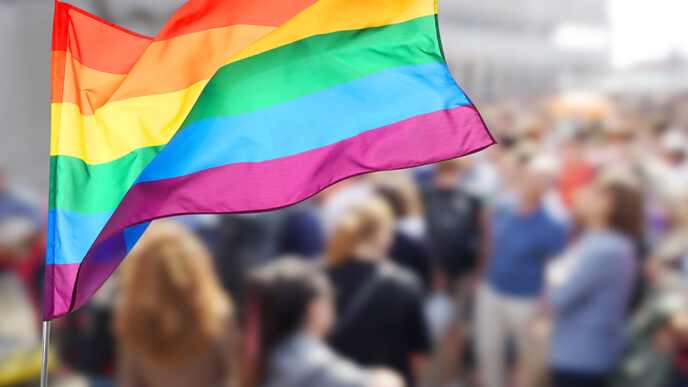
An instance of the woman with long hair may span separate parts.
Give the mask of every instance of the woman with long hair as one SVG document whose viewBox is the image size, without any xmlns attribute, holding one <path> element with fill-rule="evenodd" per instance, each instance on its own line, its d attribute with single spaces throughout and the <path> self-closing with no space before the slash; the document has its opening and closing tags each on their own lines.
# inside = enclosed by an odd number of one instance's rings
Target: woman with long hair
<svg viewBox="0 0 688 387">
<path fill-rule="evenodd" d="M 152 225 L 129 255 L 121 273 L 121 296 L 115 308 L 114 329 L 119 342 L 119 384 L 123 386 L 151 387 L 160 386 L 224 386 L 228 383 L 232 329 L 231 319 L 232 311 L 230 300 L 221 287 L 215 274 L 209 253 L 199 240 L 189 231 L 174 223 L 160 220 Z"/>
<path fill-rule="evenodd" d="M 608 175 L 604 174 L 583 191 L 574 210 L 583 232 L 580 238 L 568 251 L 549 276 L 550 288 L 547 296 L 554 314 L 554 328 L 550 348 L 549 360 L 554 387 L 592 387 L 605 386 L 609 375 L 617 361 L 623 346 L 632 289 L 637 276 L 636 245 L 642 235 L 643 223 L 642 194 L 633 181 L 620 175 Z"/>
<path fill-rule="evenodd" d="M 408 385 L 412 386 L 421 378 L 425 357 L 430 345 L 423 310 L 423 290 L 420 281 L 414 274 L 387 259 L 394 232 L 394 215 L 388 203 L 380 197 L 372 197 L 339 218 L 328 243 L 326 253 L 327 271 L 336 291 L 339 320 L 330 340 L 334 348 L 344 355 L 365 366 L 382 366 L 392 368 L 404 376 Z"/>
<path fill-rule="evenodd" d="M 331 285 L 316 265 L 299 259 L 283 258 L 251 272 L 248 277 L 243 308 L 244 344 L 244 358 L 246 363 L 243 368 L 241 387 L 402 387 L 401 380 L 393 373 L 383 370 L 366 370 L 335 354 L 323 340 L 330 332 L 335 320 Z"/>
</svg>

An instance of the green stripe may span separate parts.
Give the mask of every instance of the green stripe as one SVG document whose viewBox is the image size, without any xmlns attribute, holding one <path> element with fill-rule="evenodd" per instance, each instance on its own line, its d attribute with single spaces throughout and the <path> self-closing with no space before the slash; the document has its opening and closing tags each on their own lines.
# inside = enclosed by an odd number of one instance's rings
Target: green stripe
<svg viewBox="0 0 688 387">
<path fill-rule="evenodd" d="M 206 87 L 181 128 L 201 119 L 235 115 L 257 110 L 313 93 L 323 89 L 358 79 L 390 68 L 443 61 L 436 35 L 435 15 L 431 15 L 388 26 L 318 35 L 230 64 L 220 69 Z M 109 163 L 94 165 L 85 164 L 81 159 L 65 156 L 51 156 L 51 163 L 57 177 L 51 187 L 51 209 L 58 208 L 86 214 L 99 213 L 115 209 L 128 189 L 148 163 L 157 155 L 161 147 L 150 147 L 139 149 Z"/>
<path fill-rule="evenodd" d="M 206 87 L 182 126 L 183 128 L 196 121 L 209 118 L 235 115 L 258 110 L 293 99 L 395 67 L 444 61 L 437 39 L 435 16 L 431 15 L 396 24 L 361 30 L 345 31 L 313 36 L 225 66 L 218 71 Z"/>
<path fill-rule="evenodd" d="M 99 213 L 115 209 L 137 177 L 145 167 L 161 150 L 163 146 L 155 146 L 138 149 L 116 160 L 104 164 L 90 165 L 77 158 L 63 155 L 51 156 L 51 168 L 56 178 L 50 189 L 50 209 L 59 208 L 86 214 Z"/>
<path fill-rule="evenodd" d="M 436 35 L 441 56 L 446 63 L 446 58 L 445 53 L 443 47 L 440 30 L 439 23 L 439 18 L 437 13 L 434 17 L 435 21 Z"/>
</svg>

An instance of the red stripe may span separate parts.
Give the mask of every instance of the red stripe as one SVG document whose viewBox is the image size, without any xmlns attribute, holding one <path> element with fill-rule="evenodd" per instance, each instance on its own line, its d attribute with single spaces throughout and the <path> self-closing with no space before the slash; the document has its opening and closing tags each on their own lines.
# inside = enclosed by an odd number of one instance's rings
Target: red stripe
<svg viewBox="0 0 688 387">
<path fill-rule="evenodd" d="M 71 52 L 72 56 L 81 63 L 89 67 L 100 71 L 118 74 L 125 74 L 131 69 L 153 38 L 143 36 L 124 29 L 68 4 L 60 2 L 55 2 L 55 16 L 53 30 L 53 51 L 66 51 Z"/>
<path fill-rule="evenodd" d="M 162 41 L 183 35 L 206 30 L 240 24 L 278 27 L 317 1 L 315 0 L 190 0 L 181 7 L 168 21 L 155 38 L 144 36 L 115 25 L 67 3 L 55 2 L 55 15 L 53 31 L 53 51 L 69 51 L 77 61 L 93 69 L 114 74 L 125 74 L 129 72 L 152 41 Z"/>
<path fill-rule="evenodd" d="M 163 40 L 185 34 L 237 24 L 259 25 L 276 27 L 281 25 L 317 1 L 316 0 L 192 0 L 186 3 L 172 16 L 154 40 Z"/>
</svg>

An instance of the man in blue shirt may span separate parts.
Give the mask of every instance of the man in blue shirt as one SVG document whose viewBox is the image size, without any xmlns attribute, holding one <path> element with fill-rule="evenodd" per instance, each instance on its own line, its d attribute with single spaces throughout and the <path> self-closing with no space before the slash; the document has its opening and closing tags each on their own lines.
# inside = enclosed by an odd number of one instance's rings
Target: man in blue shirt
<svg viewBox="0 0 688 387">
<path fill-rule="evenodd" d="M 490 229 L 490 245 L 483 283 L 478 291 L 476 311 L 476 349 L 484 387 L 503 387 L 508 384 L 504 349 L 511 338 L 516 344 L 517 355 L 522 353 L 527 346 L 529 332 L 540 295 L 543 289 L 545 265 L 549 259 L 559 254 L 565 246 L 567 238 L 566 228 L 555 217 L 545 204 L 544 197 L 552 186 L 556 173 L 553 162 L 543 156 L 531 158 L 523 162 L 517 176 L 516 197 L 503 203 L 498 204 L 492 215 Z"/>
</svg>

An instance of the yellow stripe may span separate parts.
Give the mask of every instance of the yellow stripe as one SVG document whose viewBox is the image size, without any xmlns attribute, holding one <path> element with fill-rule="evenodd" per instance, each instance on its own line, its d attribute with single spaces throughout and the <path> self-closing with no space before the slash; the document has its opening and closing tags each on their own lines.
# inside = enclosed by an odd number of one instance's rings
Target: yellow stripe
<svg viewBox="0 0 688 387">
<path fill-rule="evenodd" d="M 117 159 L 138 148 L 166 144 L 181 125 L 208 81 L 208 79 L 197 83 L 188 88 L 178 92 L 134 98 L 107 104 L 92 115 L 82 116 L 77 105 L 65 103 L 52 103 L 53 115 L 51 138 L 51 155 L 66 155 L 80 158 L 89 164 L 99 164 Z"/>
<path fill-rule="evenodd" d="M 321 0 L 283 25 L 240 52 L 231 59 L 228 63 L 234 62 L 316 35 L 340 31 L 361 29 L 399 23 L 420 17 L 436 14 L 435 0 Z"/>
<path fill-rule="evenodd" d="M 138 148 L 166 144 L 186 117 L 206 84 L 207 79 L 181 91 L 165 94 L 144 96 L 108 103 L 96 111 L 95 115 L 89 116 L 80 115 L 78 106 L 69 103 L 53 104 L 54 113 L 52 126 L 51 155 L 67 155 L 80 158 L 91 165 L 112 161 Z M 404 22 L 415 18 L 434 14 L 434 0 L 321 0 L 297 16 L 237 54 L 230 63 L 315 35 L 347 30 L 355 30 Z"/>
</svg>

